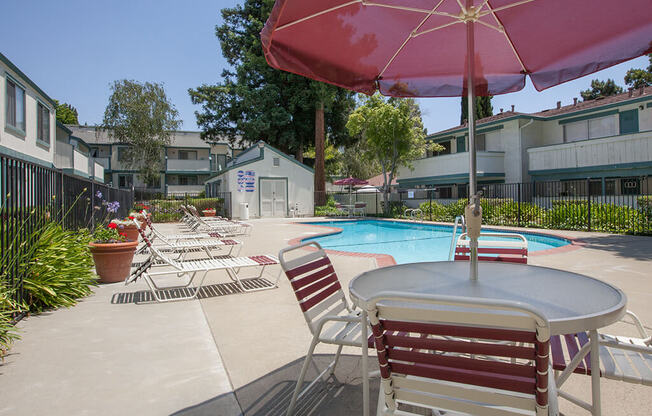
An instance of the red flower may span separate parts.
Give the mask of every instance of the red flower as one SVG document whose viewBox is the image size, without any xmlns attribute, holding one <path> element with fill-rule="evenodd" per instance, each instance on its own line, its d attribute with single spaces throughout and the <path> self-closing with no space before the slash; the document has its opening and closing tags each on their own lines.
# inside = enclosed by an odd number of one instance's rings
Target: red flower
<svg viewBox="0 0 652 416">
<path fill-rule="evenodd" d="M 134 217 L 132 216 L 127 217 L 131 220 L 134 220 Z"/>
<path fill-rule="evenodd" d="M 124 237 L 126 237 L 128 236 L 124 233 L 120 233 L 118 234 Z"/>
<path fill-rule="evenodd" d="M 110 223 L 106 226 L 111 229 L 116 229 L 117 227 L 118 226 L 114 223 Z"/>
</svg>

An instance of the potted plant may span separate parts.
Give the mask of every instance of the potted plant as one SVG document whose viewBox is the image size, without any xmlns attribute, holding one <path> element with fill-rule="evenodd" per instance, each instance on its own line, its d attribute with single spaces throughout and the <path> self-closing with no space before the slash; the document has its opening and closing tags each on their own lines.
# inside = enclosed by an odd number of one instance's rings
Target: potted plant
<svg viewBox="0 0 652 416">
<path fill-rule="evenodd" d="M 118 219 L 113 219 L 109 224 L 115 224 L 119 234 L 124 235 L 128 241 L 138 241 L 139 231 L 137 227 L 132 220 L 135 218 L 130 215 L 127 219 L 122 220 Z"/>
<path fill-rule="evenodd" d="M 123 281 L 129 275 L 131 266 L 135 251 L 138 245 L 138 241 L 127 241 L 125 234 L 118 231 L 118 225 L 112 222 L 105 227 L 98 227 L 93 235 L 93 240 L 90 244 L 90 248 L 95 265 L 96 271 L 102 283 L 111 283 Z"/>
<path fill-rule="evenodd" d="M 214 209 L 203 209 L 202 212 L 203 216 L 208 217 L 214 217 L 216 214 L 216 210 Z"/>
<path fill-rule="evenodd" d="M 144 213 L 142 212 L 130 212 L 129 215 L 129 219 L 135 219 L 139 222 L 141 230 L 145 230 L 146 226 L 147 226 L 146 217 Z"/>
</svg>

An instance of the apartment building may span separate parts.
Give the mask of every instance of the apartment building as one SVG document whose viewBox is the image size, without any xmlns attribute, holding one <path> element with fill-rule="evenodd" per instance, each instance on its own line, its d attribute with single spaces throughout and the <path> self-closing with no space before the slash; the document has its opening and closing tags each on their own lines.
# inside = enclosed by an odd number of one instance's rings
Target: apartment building
<svg viewBox="0 0 652 416">
<path fill-rule="evenodd" d="M 116 142 L 114 138 L 110 137 L 109 133 L 94 126 L 75 126 L 69 125 L 72 139 L 87 145 L 91 156 L 104 167 L 104 181 L 120 188 L 133 188 L 155 193 L 161 193 L 170 196 L 188 194 L 194 194 L 204 191 L 204 181 L 226 167 L 227 163 L 233 156 L 233 148 L 225 141 L 209 143 L 201 139 L 200 132 L 192 131 L 174 131 L 170 142 L 161 153 L 161 170 L 158 180 L 153 183 L 146 183 L 140 178 L 136 169 L 125 162 L 125 152 L 130 148 L 128 144 Z"/>
<path fill-rule="evenodd" d="M 0 52 L 0 126 L 0 152 L 7 155 L 48 167 L 54 167 L 55 141 L 55 116 L 56 104 L 52 99 L 4 55 Z"/>
<path fill-rule="evenodd" d="M 567 183 L 581 179 L 587 180 L 590 194 L 605 195 L 639 194 L 642 189 L 652 190 L 652 88 L 641 88 L 601 99 L 574 102 L 564 106 L 558 101 L 556 108 L 530 114 L 502 110 L 496 115 L 478 120 L 476 141 L 478 184 L 556 181 Z M 429 152 L 421 159 L 413 161 L 413 169 L 401 168 L 397 177 L 400 188 L 437 188 L 437 198 L 465 198 L 469 171 L 467 125 L 460 125 L 428 136 L 426 140 L 443 145 L 444 150 L 436 154 Z M 565 192 L 562 185 L 557 192 Z"/>
</svg>

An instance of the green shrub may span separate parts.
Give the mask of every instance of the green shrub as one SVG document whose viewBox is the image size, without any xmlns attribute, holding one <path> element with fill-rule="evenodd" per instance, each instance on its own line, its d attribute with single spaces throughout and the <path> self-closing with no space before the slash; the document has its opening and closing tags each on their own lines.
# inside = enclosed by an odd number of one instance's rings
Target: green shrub
<svg viewBox="0 0 652 416">
<path fill-rule="evenodd" d="M 336 208 L 336 202 L 333 196 L 329 195 L 327 200 L 326 205 L 320 206 L 315 206 L 315 210 L 314 215 L 317 216 L 325 216 L 338 215 L 340 212 L 340 210 Z"/>
<path fill-rule="evenodd" d="M 180 208 L 181 205 L 194 205 L 200 213 L 206 209 L 216 209 L 218 214 L 223 212 L 224 204 L 224 199 L 216 198 L 190 198 L 186 200 L 166 200 L 162 199 L 156 200 L 152 200 L 135 204 L 135 209 L 143 205 L 149 207 L 149 211 L 152 215 L 152 222 L 174 222 L 178 221 L 183 217 L 183 213 Z"/>
<path fill-rule="evenodd" d="M 3 360 L 3 358 L 13 341 L 19 338 L 16 327 L 12 323 L 12 318 L 13 314 L 19 312 L 19 306 L 12 300 L 11 291 L 5 287 L 2 281 L 0 279 L 0 360 Z"/>
<path fill-rule="evenodd" d="M 93 263 L 92 256 L 88 245 L 92 238 L 88 230 L 71 231 L 65 230 L 57 223 L 47 223 L 40 231 L 35 242 L 19 264 L 20 273 L 24 276 L 23 288 L 25 293 L 26 307 L 32 312 L 39 312 L 48 308 L 67 307 L 75 305 L 78 299 L 86 296 L 92 293 L 91 287 L 97 285 L 97 278 L 92 271 Z"/>
</svg>

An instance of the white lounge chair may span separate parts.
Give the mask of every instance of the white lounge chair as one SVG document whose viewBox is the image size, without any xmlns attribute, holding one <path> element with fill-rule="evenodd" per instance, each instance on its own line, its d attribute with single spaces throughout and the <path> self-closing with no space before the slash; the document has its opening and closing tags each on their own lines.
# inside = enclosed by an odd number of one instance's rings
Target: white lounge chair
<svg viewBox="0 0 652 416">
<path fill-rule="evenodd" d="M 276 288 L 278 283 L 278 276 L 275 283 L 254 286 L 244 284 L 239 275 L 241 269 L 258 267 L 262 268 L 257 278 L 261 278 L 267 266 L 278 264 L 278 259 L 272 255 L 264 255 L 240 257 L 227 257 L 203 259 L 196 259 L 180 261 L 171 258 L 154 246 L 146 237 L 144 240 L 150 252 L 150 256 L 143 264 L 148 266 L 142 271 L 140 267 L 125 280 L 126 285 L 135 282 L 141 277 L 146 281 L 155 299 L 159 302 L 193 299 L 197 297 L 208 272 L 216 270 L 224 270 L 232 281 L 236 283 L 243 292 L 249 292 Z M 157 285 L 153 279 L 167 275 L 175 275 L 179 277 L 189 277 L 189 282 L 183 285 L 162 287 Z M 165 295 L 172 289 L 179 289 L 183 292 L 189 291 L 188 295 L 172 298 Z M 149 271 L 155 265 L 167 266 L 167 271 Z M 191 286 L 199 272 L 200 276 L 197 286 Z"/>
</svg>

